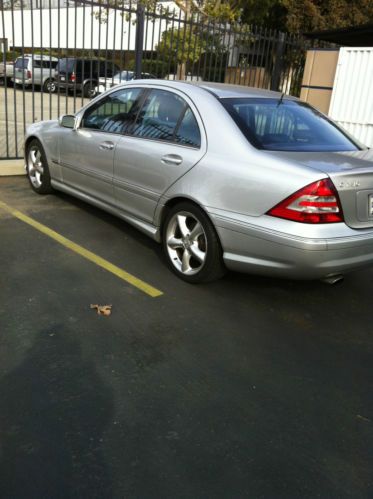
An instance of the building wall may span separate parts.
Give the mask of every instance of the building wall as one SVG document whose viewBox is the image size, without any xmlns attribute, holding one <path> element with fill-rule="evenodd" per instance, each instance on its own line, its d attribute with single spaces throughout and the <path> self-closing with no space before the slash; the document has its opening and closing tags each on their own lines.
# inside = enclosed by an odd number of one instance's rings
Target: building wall
<svg viewBox="0 0 373 499">
<path fill-rule="evenodd" d="M 58 48 L 65 49 L 69 48 L 103 50 L 135 50 L 135 27 L 133 23 L 135 14 L 130 21 L 118 11 L 110 10 L 107 22 L 101 24 L 96 16 L 99 12 L 98 8 L 87 7 L 67 8 L 8 10 L 0 11 L 0 38 L 6 38 L 9 49 L 13 47 Z M 164 20 L 157 20 L 147 23 L 148 35 L 144 43 L 144 50 L 154 50 L 159 38 L 159 34 L 171 26 Z M 46 2 L 50 0 L 38 0 Z"/>
</svg>

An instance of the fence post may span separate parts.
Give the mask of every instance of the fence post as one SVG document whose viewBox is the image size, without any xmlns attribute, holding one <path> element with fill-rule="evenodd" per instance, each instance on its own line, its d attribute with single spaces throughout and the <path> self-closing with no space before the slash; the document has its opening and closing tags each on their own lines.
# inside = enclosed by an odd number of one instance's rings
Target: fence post
<svg viewBox="0 0 373 499">
<path fill-rule="evenodd" d="M 141 79 L 142 68 L 143 48 L 144 35 L 145 13 L 145 9 L 143 4 L 138 0 L 136 12 L 137 17 L 136 22 L 135 52 L 135 79 Z"/>
<path fill-rule="evenodd" d="M 280 31 L 277 45 L 274 64 L 271 81 L 271 90 L 279 91 L 279 89 L 281 78 L 281 74 L 283 67 L 283 58 L 285 46 L 285 34 Z"/>
</svg>

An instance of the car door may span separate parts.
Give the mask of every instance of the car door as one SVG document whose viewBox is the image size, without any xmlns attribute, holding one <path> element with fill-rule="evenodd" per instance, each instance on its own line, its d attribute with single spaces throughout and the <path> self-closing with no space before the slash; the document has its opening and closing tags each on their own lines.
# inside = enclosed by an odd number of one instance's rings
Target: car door
<svg viewBox="0 0 373 499">
<path fill-rule="evenodd" d="M 68 185 L 88 195 L 110 204 L 115 204 L 113 198 L 113 163 L 115 151 L 123 130 L 127 123 L 142 91 L 138 88 L 122 89 L 107 96 L 96 102 L 87 108 L 77 129 L 62 129 L 60 140 L 60 160 L 63 182 Z"/>
<path fill-rule="evenodd" d="M 197 111 L 191 102 L 177 92 L 155 88 L 148 91 L 135 123 L 118 142 L 114 162 L 114 190 L 117 206 L 121 209 L 145 221 L 152 222 L 157 204 L 161 196 L 173 183 L 190 169 L 202 158 L 206 151 L 206 140 L 202 122 Z"/>
</svg>

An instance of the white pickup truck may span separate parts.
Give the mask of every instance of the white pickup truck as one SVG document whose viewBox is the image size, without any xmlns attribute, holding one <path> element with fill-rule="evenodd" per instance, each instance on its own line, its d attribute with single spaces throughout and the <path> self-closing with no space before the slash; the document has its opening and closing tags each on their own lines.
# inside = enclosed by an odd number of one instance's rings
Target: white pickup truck
<svg viewBox="0 0 373 499">
<path fill-rule="evenodd" d="M 0 82 L 4 84 L 5 84 L 5 80 L 8 85 L 9 85 L 10 81 L 14 74 L 14 62 L 7 61 L 4 65 L 4 62 L 0 62 Z"/>
</svg>

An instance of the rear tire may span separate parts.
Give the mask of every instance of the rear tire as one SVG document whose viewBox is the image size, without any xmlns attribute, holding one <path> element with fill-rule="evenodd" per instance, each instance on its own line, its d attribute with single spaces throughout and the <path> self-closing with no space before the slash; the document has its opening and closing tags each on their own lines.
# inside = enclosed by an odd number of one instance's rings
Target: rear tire
<svg viewBox="0 0 373 499">
<path fill-rule="evenodd" d="M 87 98 L 91 98 L 95 97 L 96 93 L 95 89 L 96 85 L 96 83 L 94 82 L 87 82 L 83 87 L 83 96 Z"/>
<path fill-rule="evenodd" d="M 42 88 L 44 93 L 55 93 L 57 89 L 57 86 L 55 80 L 51 79 L 47 79 L 44 83 Z"/>
<path fill-rule="evenodd" d="M 206 214 L 197 206 L 189 202 L 183 202 L 173 207 L 167 215 L 163 227 L 163 249 L 169 266 L 176 275 L 188 283 L 195 283 L 210 282 L 221 278 L 226 272 L 222 256 L 222 250 L 219 239 L 214 227 Z"/>
<path fill-rule="evenodd" d="M 26 168 L 28 179 L 33 190 L 37 193 L 43 195 L 52 193 L 53 189 L 51 185 L 51 179 L 48 164 L 44 150 L 39 140 L 34 139 L 27 145 L 26 156 Z"/>
</svg>

